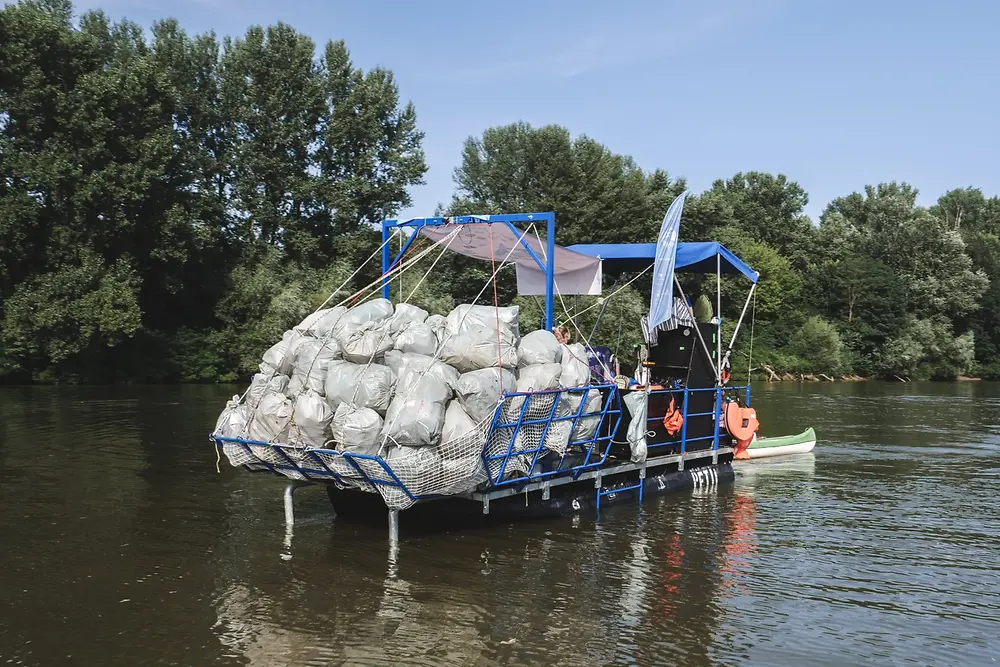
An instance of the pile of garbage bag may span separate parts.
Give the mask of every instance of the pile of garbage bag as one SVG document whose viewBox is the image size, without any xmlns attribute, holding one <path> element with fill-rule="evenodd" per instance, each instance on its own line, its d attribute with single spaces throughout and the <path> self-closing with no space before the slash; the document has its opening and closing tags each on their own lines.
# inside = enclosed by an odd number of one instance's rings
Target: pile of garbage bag
<svg viewBox="0 0 1000 667">
<path fill-rule="evenodd" d="M 219 418 L 214 435 L 285 445 L 283 451 L 319 448 L 353 454 L 352 465 L 337 466 L 347 481 L 359 466 L 369 478 L 389 480 L 386 464 L 413 495 L 466 492 L 488 479 L 481 453 L 503 395 L 515 392 L 533 392 L 587 386 L 592 378 L 585 346 L 561 344 L 550 331 L 539 330 L 520 337 L 517 307 L 460 305 L 446 316 L 433 315 L 414 305 L 375 299 L 349 309 L 341 306 L 318 310 L 284 333 L 263 355 L 259 369 L 244 397 L 234 396 Z M 592 439 L 601 417 L 593 416 L 570 421 L 552 423 L 543 446 L 562 455 L 570 442 Z M 556 413 L 557 417 L 601 411 L 601 395 L 598 390 L 563 391 Z M 517 437 L 516 449 L 537 451 L 541 440 L 539 429 L 524 427 Z M 525 410 L 524 396 L 503 402 L 502 421 L 516 421 Z M 412 501 L 398 488 L 376 485 L 390 506 L 403 507 Z M 246 463 L 245 449 L 235 442 L 222 447 L 234 466 Z M 536 398 L 551 409 L 559 390 L 528 397 L 534 413 Z M 526 473 L 532 456 L 512 457 L 511 473 Z M 491 438 L 490 450 L 506 451 L 511 439 Z"/>
</svg>

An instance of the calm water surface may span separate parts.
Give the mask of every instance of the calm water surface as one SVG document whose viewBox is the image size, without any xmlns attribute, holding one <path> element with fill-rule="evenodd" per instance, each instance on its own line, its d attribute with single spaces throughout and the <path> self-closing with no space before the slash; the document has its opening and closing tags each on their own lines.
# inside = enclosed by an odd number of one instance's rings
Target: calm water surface
<svg viewBox="0 0 1000 667">
<path fill-rule="evenodd" d="M 868 383 L 754 388 L 764 435 L 790 433 L 815 425 L 821 439 L 814 454 L 778 462 L 743 464 L 736 485 L 710 493 L 669 497 L 582 517 L 406 539 L 395 565 L 388 563 L 385 530 L 337 524 L 321 489 L 303 489 L 297 493 L 298 524 L 287 546 L 278 480 L 223 467 L 219 475 L 207 434 L 232 387 L 0 389 L 0 665 L 739 665 L 994 665 L 1000 657 L 1000 386 L 988 384 L 894 385 Z"/>
</svg>

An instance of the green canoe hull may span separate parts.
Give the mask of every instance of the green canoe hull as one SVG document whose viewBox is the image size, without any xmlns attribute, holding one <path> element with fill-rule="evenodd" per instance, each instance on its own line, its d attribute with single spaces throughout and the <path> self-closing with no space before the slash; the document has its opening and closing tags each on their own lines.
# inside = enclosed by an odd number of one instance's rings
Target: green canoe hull
<svg viewBox="0 0 1000 667">
<path fill-rule="evenodd" d="M 747 450 L 750 459 L 806 453 L 812 451 L 816 443 L 816 436 L 813 427 L 801 433 L 793 435 L 763 438 L 757 438 L 752 442 Z"/>
</svg>

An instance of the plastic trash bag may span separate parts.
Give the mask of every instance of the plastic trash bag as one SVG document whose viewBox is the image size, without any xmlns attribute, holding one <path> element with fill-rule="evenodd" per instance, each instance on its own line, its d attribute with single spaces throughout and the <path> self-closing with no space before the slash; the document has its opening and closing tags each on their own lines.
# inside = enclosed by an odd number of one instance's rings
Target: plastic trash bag
<svg viewBox="0 0 1000 667">
<path fill-rule="evenodd" d="M 377 455 L 380 447 L 380 434 L 383 427 L 383 421 L 377 412 L 369 408 L 358 408 L 343 402 L 337 409 L 332 420 L 331 427 L 332 437 L 337 443 L 338 451 L 369 455 Z"/>
<path fill-rule="evenodd" d="M 263 362 L 283 375 L 291 375 L 295 359 L 300 346 L 309 339 L 303 335 L 289 330 L 283 333 L 282 339 L 266 351 L 263 356 Z"/>
<path fill-rule="evenodd" d="M 467 372 L 461 375 L 455 387 L 456 398 L 469 416 L 475 423 L 479 423 L 493 415 L 502 395 L 512 393 L 516 390 L 516 377 L 510 370 L 495 367 Z"/>
<path fill-rule="evenodd" d="M 589 417 L 583 416 L 576 420 L 576 424 L 573 428 L 570 437 L 570 442 L 588 441 L 592 439 L 596 433 L 601 421 L 600 413 L 603 409 L 603 398 L 600 390 L 595 388 L 582 391 L 563 392 L 557 411 L 559 416 L 575 417 L 579 413 L 580 415 L 597 414 Z M 583 409 L 579 409 L 583 402 Z"/>
<path fill-rule="evenodd" d="M 626 392 L 624 401 L 631 415 L 631 419 L 627 433 L 627 439 L 629 443 L 631 452 L 631 462 L 640 464 L 646 461 L 647 453 L 647 442 L 646 444 L 648 405 L 648 390 Z"/>
<path fill-rule="evenodd" d="M 521 339 L 518 349 L 519 365 L 524 366 L 549 363 L 560 363 L 564 357 L 562 347 L 552 332 L 545 330 L 537 330 L 527 334 Z"/>
<path fill-rule="evenodd" d="M 430 372 L 422 375 L 404 364 L 400 380 L 397 384 L 397 391 L 386 413 L 382 437 L 393 444 L 409 446 L 432 446 L 440 443 L 446 405 L 452 394 L 452 390 L 448 384 Z"/>
<path fill-rule="evenodd" d="M 217 436 L 230 437 L 241 437 L 244 431 L 250 415 L 250 410 L 248 405 L 239 403 L 240 396 L 234 395 L 232 399 L 228 401 L 226 407 L 219 416 L 213 433 Z"/>
<path fill-rule="evenodd" d="M 288 395 L 294 397 L 304 388 L 314 391 L 320 394 L 325 394 L 325 381 L 329 362 L 339 359 L 341 352 L 338 344 L 332 337 L 324 340 L 313 339 L 307 341 L 299 348 L 292 374 L 291 380 L 288 385 Z"/>
<path fill-rule="evenodd" d="M 346 313 L 348 309 L 342 306 L 320 309 L 309 315 L 293 328 L 294 331 L 304 334 L 310 334 L 315 337 L 321 339 L 330 335 L 334 327 L 341 317 Z"/>
<path fill-rule="evenodd" d="M 507 368 L 516 368 L 518 359 L 515 337 L 508 328 L 502 326 L 499 332 L 494 328 L 469 329 L 460 333 L 448 332 L 441 346 L 439 358 L 463 372 L 499 366 Z"/>
<path fill-rule="evenodd" d="M 525 392 L 540 391 L 558 388 L 560 384 L 560 379 L 562 368 L 560 363 L 545 363 L 526 366 L 518 369 L 517 373 L 516 392 Z"/>
<path fill-rule="evenodd" d="M 441 443 L 448 443 L 468 434 L 476 431 L 477 423 L 466 412 L 458 401 L 452 400 L 447 404 L 441 438 Z"/>
<path fill-rule="evenodd" d="M 288 443 L 304 447 L 322 448 L 329 437 L 329 427 L 334 415 L 333 411 L 320 394 L 314 391 L 306 389 L 295 398 L 292 416 L 290 422 Z"/>
<path fill-rule="evenodd" d="M 368 407 L 383 415 L 390 404 L 396 379 L 395 375 L 389 367 L 378 364 L 360 365 L 343 360 L 334 360 L 329 363 L 327 373 L 325 389 L 327 402 L 334 411 L 343 403 L 353 404 L 357 407 Z"/>
<path fill-rule="evenodd" d="M 272 375 L 272 372 L 255 374 L 248 390 L 246 399 L 248 404 L 252 407 L 256 407 L 261 399 L 266 393 L 271 392 L 285 395 L 290 382 L 289 377 L 284 375 Z"/>
<path fill-rule="evenodd" d="M 278 442 L 284 442 L 287 438 L 287 431 L 292 415 L 293 403 L 282 394 L 267 391 L 261 398 L 248 423 L 247 429 L 248 439 L 265 443 Z"/>
<path fill-rule="evenodd" d="M 349 332 L 346 328 L 338 338 L 343 358 L 354 363 L 363 364 L 373 361 L 378 362 L 384 358 L 385 351 L 392 350 L 394 343 L 386 321 L 372 321 L 360 325 Z"/>
<path fill-rule="evenodd" d="M 411 304 L 402 303 L 395 306 L 395 312 L 391 318 L 390 331 L 394 336 L 411 324 L 423 324 L 428 317 L 428 311 Z"/>
<path fill-rule="evenodd" d="M 350 309 L 341 316 L 332 330 L 339 342 L 345 335 L 349 335 L 361 328 L 365 324 L 383 320 L 391 316 L 394 312 L 392 303 L 386 299 L 378 298 L 361 304 Z"/>
<path fill-rule="evenodd" d="M 447 317 L 447 329 L 449 333 L 456 334 L 468 331 L 487 329 L 496 330 L 499 322 L 500 328 L 506 328 L 511 332 L 516 340 L 520 337 L 518 322 L 519 306 L 501 307 L 462 304 L 453 309 Z"/>
<path fill-rule="evenodd" d="M 577 387 L 586 385 L 590 383 L 591 373 L 588 354 L 585 346 L 579 342 L 574 344 L 562 346 L 562 362 L 561 385 L 565 387 Z"/>
<path fill-rule="evenodd" d="M 399 333 L 395 341 L 394 349 L 406 353 L 413 353 L 432 356 L 436 352 L 438 345 L 438 340 L 433 331 L 429 326 L 423 323 L 408 323 Z"/>
<path fill-rule="evenodd" d="M 434 314 L 429 316 L 424 323 L 429 327 L 430 327 L 437 339 L 439 344 L 443 341 L 446 336 L 447 330 L 447 319 L 441 315 Z"/>
<path fill-rule="evenodd" d="M 430 356 L 412 353 L 386 353 L 396 365 L 397 379 L 396 395 L 406 395 L 415 382 L 422 376 L 434 377 L 444 383 L 452 391 L 457 384 L 460 376 L 458 370 L 439 360 L 435 360 Z"/>
</svg>

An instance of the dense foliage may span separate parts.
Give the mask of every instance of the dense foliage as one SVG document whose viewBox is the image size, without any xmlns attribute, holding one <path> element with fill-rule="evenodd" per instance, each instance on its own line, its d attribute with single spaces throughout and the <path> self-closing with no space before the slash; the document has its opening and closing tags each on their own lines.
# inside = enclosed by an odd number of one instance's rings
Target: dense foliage
<svg viewBox="0 0 1000 667">
<path fill-rule="evenodd" d="M 390 71 L 356 69 L 343 42 L 317 45 L 289 26 L 254 27 L 237 39 L 187 34 L 172 20 L 157 22 L 148 33 L 131 22 L 114 23 L 98 11 L 75 18 L 69 0 L 27 0 L 0 8 L 0 363 L 2 381 L 220 381 L 251 373 L 263 348 L 345 282 L 345 294 L 377 278 L 377 261 L 347 280 L 381 243 L 373 224 L 410 204 L 408 188 L 421 182 L 426 169 L 414 108 L 402 102 Z M 754 365 L 789 372 L 944 378 L 973 373 L 1000 378 L 1000 201 L 972 188 L 952 190 L 929 209 L 916 206 L 916 191 L 907 184 L 881 184 L 830 202 L 817 225 L 806 216 L 807 192 L 784 176 L 752 172 L 734 175 L 687 199 L 681 230 L 684 240 L 719 239 L 762 273 L 754 310 Z M 560 127 L 516 123 L 467 140 L 455 176 L 457 193 L 442 210 L 451 213 L 554 210 L 559 222 L 558 243 L 654 241 L 665 208 L 687 185 L 661 170 L 645 172 L 630 158 Z M 634 323 L 648 301 L 648 281 L 638 280 L 602 311 L 600 300 L 565 298 L 577 327 L 625 354 L 639 339 Z M 392 288 L 437 312 L 477 296 L 492 267 L 447 254 L 435 267 L 435 279 L 419 283 L 419 269 Z M 541 316 L 537 299 L 515 297 L 512 270 L 501 272 L 496 299 L 521 303 L 529 327 Z M 730 331 L 746 296 L 746 283 L 727 278 L 723 286 L 723 316 Z M 689 296 L 714 295 L 714 284 L 688 282 Z M 618 289 L 634 276 L 607 273 L 606 288 Z"/>
</svg>

